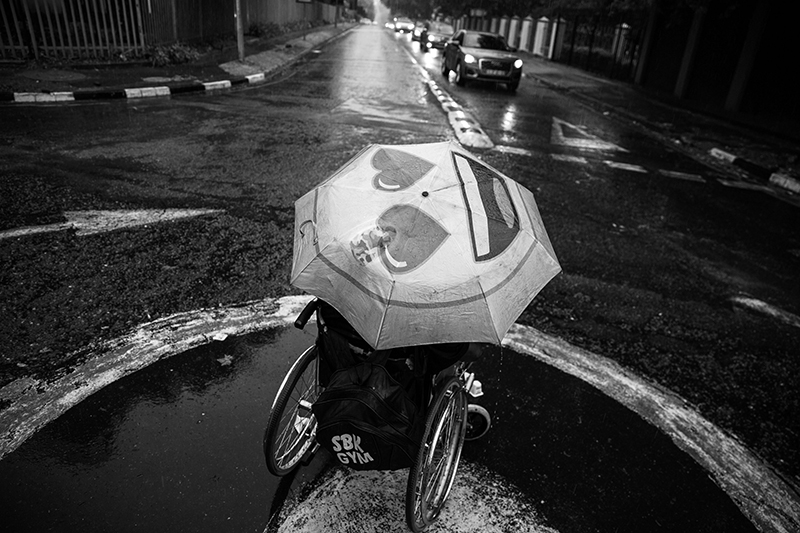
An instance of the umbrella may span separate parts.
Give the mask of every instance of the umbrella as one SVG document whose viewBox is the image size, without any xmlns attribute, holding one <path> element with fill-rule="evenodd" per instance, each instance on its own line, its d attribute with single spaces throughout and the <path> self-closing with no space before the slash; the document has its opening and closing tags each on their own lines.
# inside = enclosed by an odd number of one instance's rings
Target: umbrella
<svg viewBox="0 0 800 533">
<path fill-rule="evenodd" d="M 485 342 L 499 344 L 506 332 L 539 291 L 561 270 L 531 192 L 481 161 L 454 142 L 428 144 L 367 146 L 334 174 L 295 202 L 295 232 L 291 284 L 333 305 L 374 349 L 451 342 Z"/>
</svg>

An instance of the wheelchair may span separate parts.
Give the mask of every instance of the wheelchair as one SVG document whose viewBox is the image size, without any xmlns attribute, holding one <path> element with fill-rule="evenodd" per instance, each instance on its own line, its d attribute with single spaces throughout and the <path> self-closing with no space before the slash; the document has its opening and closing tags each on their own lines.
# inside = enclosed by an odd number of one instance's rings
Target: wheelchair
<svg viewBox="0 0 800 533">
<path fill-rule="evenodd" d="M 468 370 L 476 353 L 474 345 L 468 345 L 471 356 L 463 357 L 464 353 L 459 354 L 458 360 L 440 359 L 431 371 L 424 375 L 419 393 L 423 399 L 424 428 L 415 461 L 411 465 L 407 482 L 405 514 L 408 527 L 415 533 L 421 532 L 437 519 L 449 495 L 454 483 L 464 441 L 479 438 L 487 432 L 491 424 L 491 416 L 482 406 L 468 403 L 468 395 L 481 396 L 480 384 Z M 323 390 L 326 361 L 318 342 L 305 350 L 296 360 L 282 381 L 272 405 L 264 437 L 263 447 L 268 469 L 273 475 L 284 476 L 302 464 L 308 464 L 320 445 L 316 442 L 317 422 L 312 411 L 312 406 Z M 333 327 L 348 338 L 351 348 L 357 352 L 372 350 L 334 309 L 316 298 L 308 304 L 295 321 L 295 327 L 302 329 L 315 311 L 320 331 L 326 326 Z M 426 358 L 425 347 L 415 347 L 415 353 Z"/>
</svg>

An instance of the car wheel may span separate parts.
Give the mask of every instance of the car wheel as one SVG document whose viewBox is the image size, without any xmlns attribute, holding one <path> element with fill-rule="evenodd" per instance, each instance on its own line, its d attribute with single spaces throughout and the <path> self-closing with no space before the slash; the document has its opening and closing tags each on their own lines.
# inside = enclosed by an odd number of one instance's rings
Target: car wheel
<svg viewBox="0 0 800 533">
<path fill-rule="evenodd" d="M 513 93 L 516 92 L 520 82 L 518 79 L 507 84 L 508 91 Z"/>
<path fill-rule="evenodd" d="M 466 80 L 463 71 L 463 64 L 459 61 L 456 66 L 455 71 L 456 76 L 455 81 L 458 86 L 464 86 Z"/>
<path fill-rule="evenodd" d="M 447 65 L 445 57 L 442 57 L 441 66 L 441 73 L 445 79 L 449 79 L 449 73 L 450 71 Z"/>
</svg>

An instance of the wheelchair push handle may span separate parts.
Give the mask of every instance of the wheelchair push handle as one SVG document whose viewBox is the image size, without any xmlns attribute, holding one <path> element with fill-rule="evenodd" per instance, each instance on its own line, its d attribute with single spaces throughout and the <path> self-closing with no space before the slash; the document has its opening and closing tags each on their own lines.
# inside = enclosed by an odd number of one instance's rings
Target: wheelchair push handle
<svg viewBox="0 0 800 533">
<path fill-rule="evenodd" d="M 302 330 L 312 315 L 316 310 L 319 306 L 320 300 L 314 297 L 305 307 L 298 316 L 293 325 L 298 329 Z"/>
</svg>

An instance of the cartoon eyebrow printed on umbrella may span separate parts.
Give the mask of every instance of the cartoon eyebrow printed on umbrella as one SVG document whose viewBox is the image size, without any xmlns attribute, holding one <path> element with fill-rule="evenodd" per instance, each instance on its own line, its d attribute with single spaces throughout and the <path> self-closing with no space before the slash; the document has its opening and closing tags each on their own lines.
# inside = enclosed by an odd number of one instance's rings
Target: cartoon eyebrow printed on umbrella
<svg viewBox="0 0 800 533">
<path fill-rule="evenodd" d="M 410 153 L 393 149 L 381 148 L 372 157 L 371 164 L 375 169 L 381 171 L 373 177 L 373 187 L 378 190 L 385 191 L 400 191 L 409 187 L 424 177 L 435 165 Z"/>
</svg>

